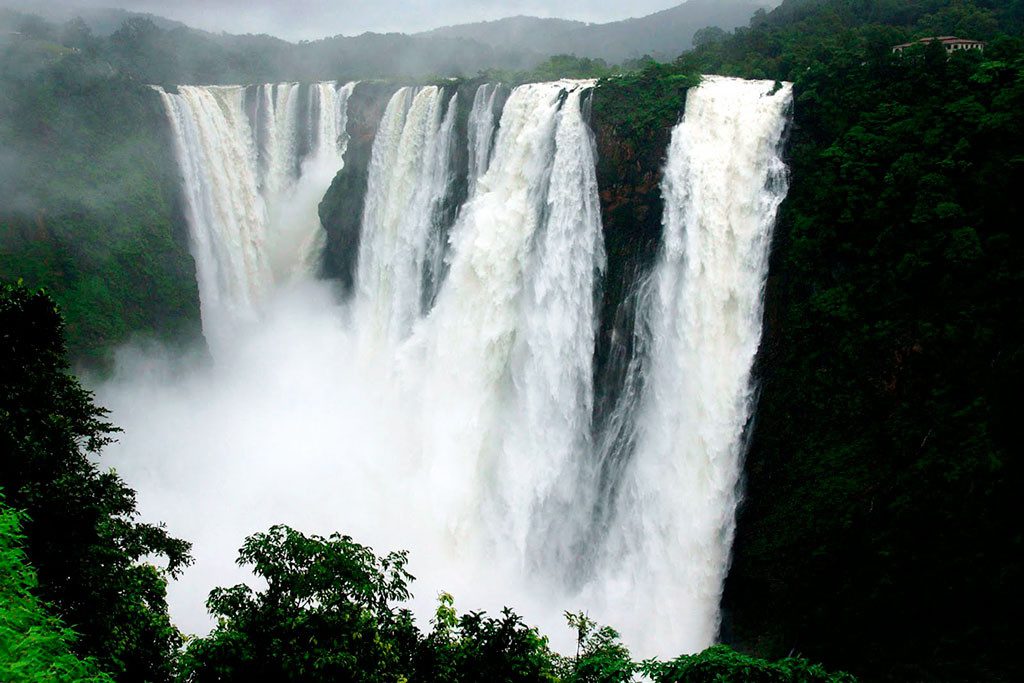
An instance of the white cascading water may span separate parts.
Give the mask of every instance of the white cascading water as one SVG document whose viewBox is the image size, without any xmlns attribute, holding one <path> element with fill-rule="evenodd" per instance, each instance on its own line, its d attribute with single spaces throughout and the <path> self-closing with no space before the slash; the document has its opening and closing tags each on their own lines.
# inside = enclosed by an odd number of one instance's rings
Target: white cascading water
<svg viewBox="0 0 1024 683">
<path fill-rule="evenodd" d="M 354 86 L 353 82 L 338 89 L 335 83 L 320 83 L 310 88 L 318 115 L 317 129 L 321 132 L 307 157 L 300 162 L 298 142 L 306 123 L 299 120 L 299 87 L 296 83 L 259 86 L 254 127 L 246 113 L 246 88 L 241 86 L 181 86 L 175 95 L 158 88 L 173 128 L 179 166 L 182 171 L 193 254 L 196 263 L 204 332 L 212 347 L 217 347 L 240 322 L 256 320 L 261 302 L 275 284 L 299 274 L 313 274 L 323 238 L 316 207 L 336 173 L 341 169 L 347 141 L 345 130 L 347 100 Z"/>
<path fill-rule="evenodd" d="M 468 120 L 468 180 L 470 197 L 474 194 L 478 179 L 486 172 L 490 159 L 494 138 L 496 119 L 495 106 L 502 85 L 485 83 L 479 86 L 475 94 Z"/>
<path fill-rule="evenodd" d="M 346 100 L 353 87 L 321 83 L 310 90 L 306 131 L 289 129 L 301 115 L 295 85 L 259 88 L 256 132 L 244 114 L 246 92 L 240 88 L 186 88 L 164 96 L 179 147 L 207 336 L 225 333 L 215 364 L 190 369 L 144 354 L 125 354 L 118 377 L 99 391 L 126 434 L 110 453 L 150 514 L 195 543 L 197 567 L 169 589 L 176 616 L 188 631 L 209 628 L 201 610 L 206 590 L 247 578 L 232 554 L 245 535 L 282 522 L 316 533 L 343 531 L 379 550 L 410 549 L 417 611 L 425 624 L 439 589 L 454 593 L 462 610 L 516 608 L 566 650 L 575 643 L 561 615 L 582 609 L 620 630 L 636 656 L 673 656 L 712 644 L 731 544 L 745 429 L 752 410 L 751 366 L 760 340 L 762 298 L 772 226 L 787 185 L 780 150 L 791 86 L 711 77 L 689 93 L 684 119 L 673 132 L 664 174 L 664 246 L 639 297 L 638 355 L 628 385 L 638 398 L 607 425 L 592 425 L 596 298 L 605 264 L 593 138 L 583 112 L 594 85 L 590 80 L 527 84 L 511 90 L 497 127 L 482 114 L 495 109 L 495 89 L 477 91 L 468 128 L 471 194 L 449 227 L 441 209 L 455 181 L 452 149 L 458 102 L 441 87 L 401 88 L 389 101 L 372 148 L 354 297 L 342 302 L 301 263 L 321 248 L 309 218 L 343 160 Z M 243 306 L 261 313 L 258 326 L 214 328 L 218 314 Z M 289 228 L 290 274 L 283 277 L 267 244 Z M 602 429 L 629 434 L 614 467 L 600 471 L 608 438 Z"/>
<path fill-rule="evenodd" d="M 746 429 L 753 408 L 752 366 L 761 338 L 763 296 L 771 237 L 777 211 L 787 192 L 786 168 L 779 154 L 792 92 L 788 84 L 707 76 L 699 87 L 689 92 L 684 117 L 673 132 L 662 185 L 665 204 L 663 243 L 644 313 L 649 337 L 645 389 L 637 419 L 638 442 L 624 480 L 609 544 L 607 586 L 610 616 L 629 609 L 630 616 L 620 623 L 626 635 L 645 650 L 668 656 L 674 651 L 697 651 L 713 643 L 719 627 L 719 602 L 730 558 Z"/>
<path fill-rule="evenodd" d="M 159 90 L 170 119 L 176 142 L 176 152 L 183 179 L 192 251 L 196 264 L 203 328 L 211 345 L 216 345 L 238 321 L 254 319 L 257 304 L 272 281 L 265 246 L 268 230 L 266 208 L 259 188 L 254 141 L 245 111 L 245 89 L 240 87 L 204 87 L 180 86 L 176 95 Z"/>
<path fill-rule="evenodd" d="M 444 91 L 435 85 L 422 88 L 402 88 L 390 99 L 374 142 L 368 174 L 368 185 L 364 208 L 357 280 L 356 317 L 360 331 L 368 336 L 365 343 L 369 349 L 392 345 L 407 337 L 438 285 L 444 248 L 444 235 L 440 211 L 450 185 L 450 159 L 458 95 L 445 102 Z"/>
<path fill-rule="evenodd" d="M 273 246 L 271 253 L 278 259 L 276 272 L 279 280 L 297 276 L 311 276 L 318 272 L 326 239 L 319 217 L 318 206 L 336 175 L 344 166 L 344 156 L 348 146 L 347 120 L 348 100 L 356 84 L 352 81 L 340 87 L 334 82 L 322 82 L 310 85 L 309 108 L 309 121 L 305 128 L 316 133 L 306 154 L 299 163 L 298 174 L 289 190 L 270 203 Z"/>
<path fill-rule="evenodd" d="M 256 136 L 259 143 L 259 159 L 261 186 L 265 196 L 279 203 L 283 194 L 291 188 L 295 181 L 299 154 L 299 124 L 300 87 L 298 83 L 263 84 L 257 88 L 258 105 L 256 111 Z"/>
<path fill-rule="evenodd" d="M 541 568 L 556 575 L 555 583 L 563 584 L 579 553 L 578 543 L 587 528 L 594 473 L 590 439 L 594 399 L 593 362 L 597 322 L 595 294 L 604 261 L 594 142 L 582 112 L 585 83 L 570 91 L 559 113 L 543 221 L 534 240 L 534 254 L 525 271 L 519 307 L 520 320 L 510 358 L 512 386 L 507 419 L 503 421 L 503 446 L 492 498 L 512 513 L 507 532 L 502 535 L 503 542 L 511 542 L 530 568 Z"/>
<path fill-rule="evenodd" d="M 592 389 L 590 383 L 594 329 L 593 301 L 596 273 L 603 261 L 593 150 L 589 130 L 581 115 L 581 95 L 593 83 L 567 81 L 522 86 L 513 91 L 506 105 L 492 161 L 452 231 L 452 264 L 436 306 L 403 351 L 406 374 L 419 383 L 418 413 L 426 484 L 453 553 L 495 558 L 490 570 L 520 577 L 528 575 L 542 546 L 554 541 L 553 552 L 572 543 L 571 519 L 538 524 L 538 515 L 566 502 L 574 473 L 585 463 Z"/>
</svg>

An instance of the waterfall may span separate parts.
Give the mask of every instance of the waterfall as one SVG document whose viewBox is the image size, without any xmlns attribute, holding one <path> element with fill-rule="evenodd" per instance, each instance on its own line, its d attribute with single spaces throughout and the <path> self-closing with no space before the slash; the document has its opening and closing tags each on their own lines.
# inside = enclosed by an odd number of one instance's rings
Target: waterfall
<svg viewBox="0 0 1024 683">
<path fill-rule="evenodd" d="M 257 89 L 258 106 L 256 118 L 261 187 L 265 196 L 280 204 L 282 194 L 291 189 L 298 177 L 299 139 L 299 83 L 282 83 L 261 85 Z"/>
<path fill-rule="evenodd" d="M 445 235 L 440 220 L 440 210 L 450 187 L 450 154 L 458 96 L 452 96 L 445 107 L 444 91 L 435 85 L 422 88 L 402 88 L 390 99 L 373 146 L 369 171 L 357 275 L 357 314 L 362 332 L 369 335 L 368 345 L 394 344 L 407 336 L 439 287 Z"/>
<path fill-rule="evenodd" d="M 311 138 L 311 159 L 321 159 L 333 166 L 342 166 L 348 143 L 347 124 L 348 120 L 347 102 L 357 83 L 351 82 L 339 88 L 335 82 L 322 82 L 311 85 L 309 93 L 309 121 L 308 128 Z"/>
<path fill-rule="evenodd" d="M 502 85 L 485 83 L 479 86 L 475 94 L 468 120 L 468 184 L 470 197 L 474 193 L 478 179 L 487 171 L 494 140 L 495 126 L 495 105 Z"/>
<path fill-rule="evenodd" d="M 181 86 L 176 95 L 159 91 L 171 122 L 176 144 L 176 152 L 182 174 L 193 256 L 195 260 L 204 332 L 213 345 L 223 338 L 227 330 L 242 320 L 255 318 L 256 306 L 272 280 L 266 252 L 268 221 L 265 202 L 259 187 L 257 155 L 252 132 L 244 111 L 245 89 L 241 87 L 203 87 Z"/>
<path fill-rule="evenodd" d="M 786 169 L 779 153 L 792 91 L 787 83 L 776 90 L 774 82 L 709 77 L 688 94 L 684 117 L 673 132 L 662 185 L 665 203 L 663 244 L 643 313 L 648 352 L 644 391 L 639 408 L 635 454 L 625 473 L 610 545 L 614 565 L 607 581 L 624 592 L 611 598 L 631 607 L 636 622 L 622 625 L 625 632 L 659 654 L 699 650 L 713 643 L 718 629 L 720 595 L 729 563 L 746 429 L 753 408 L 752 365 L 760 342 L 763 298 L 771 236 L 776 214 L 787 190 Z"/>
<path fill-rule="evenodd" d="M 656 260 L 623 286 L 614 342 L 616 388 L 605 405 L 595 407 L 595 351 L 606 262 L 588 99 L 602 95 L 591 80 L 525 84 L 501 94 L 497 86 L 481 86 L 462 119 L 453 86 L 401 87 L 389 98 L 376 132 L 369 160 L 354 296 L 346 300 L 313 276 L 323 233 L 315 208 L 345 159 L 348 100 L 354 84 L 183 87 L 162 95 L 174 131 L 184 184 L 206 332 L 218 360 L 212 368 L 106 397 L 129 429 L 118 448 L 147 437 L 173 483 L 163 517 L 173 521 L 193 508 L 197 553 L 224 552 L 219 584 L 237 582 L 230 545 L 262 523 L 291 523 L 321 533 L 340 530 L 381 549 L 408 548 L 419 583 L 417 612 L 429 615 L 436 590 L 450 590 L 467 610 L 514 606 L 553 636 L 557 648 L 571 647 L 562 612 L 581 610 L 620 630 L 636 656 L 671 656 L 703 649 L 718 635 L 721 591 L 729 562 L 744 447 L 754 401 L 751 373 L 761 334 L 762 302 L 773 224 L 788 185 L 780 150 L 792 94 L 789 84 L 710 77 L 688 93 L 684 115 L 672 133 L 663 175 L 663 240 Z M 227 480 L 232 489 L 182 504 L 181 496 Z M 468 158 L 469 198 L 454 212 L 463 158 Z"/>
<path fill-rule="evenodd" d="M 196 264 L 204 333 L 212 346 L 217 346 L 240 322 L 256 320 L 263 299 L 275 283 L 315 270 L 324 235 L 315 209 L 335 174 L 342 166 L 347 137 L 345 132 L 347 100 L 355 84 L 338 89 L 335 83 L 319 83 L 310 88 L 311 106 L 318 116 L 316 145 L 304 159 L 300 156 L 301 131 L 299 85 L 288 83 L 256 87 L 254 117 L 247 116 L 247 88 L 239 86 L 182 86 L 173 94 L 157 87 L 170 120 L 183 184 L 193 254 Z"/>
<path fill-rule="evenodd" d="M 319 270 L 321 257 L 326 243 L 326 235 L 320 222 L 318 207 L 336 175 L 344 166 L 344 156 L 348 146 L 347 121 L 348 100 L 356 84 L 351 82 L 339 88 L 335 82 L 323 82 L 310 85 L 309 116 L 314 117 L 306 128 L 317 132 L 298 168 L 298 175 L 288 191 L 270 203 L 271 221 L 275 243 L 271 253 L 277 256 L 277 272 L 279 280 L 301 275 L 313 275 Z"/>
<path fill-rule="evenodd" d="M 593 334 L 591 314 L 595 269 L 600 265 L 599 220 L 591 141 L 580 111 L 581 90 L 593 85 L 589 82 L 566 81 L 519 86 L 506 102 L 491 163 L 453 229 L 451 269 L 433 310 L 409 345 L 419 355 L 423 396 L 421 403 L 427 485 L 454 541 L 485 552 L 496 542 L 521 565 L 535 508 L 550 495 L 554 483 L 548 473 L 569 468 L 569 460 L 583 456 L 576 431 L 582 426 L 580 412 L 586 410 L 588 376 Z M 544 426 L 533 443 L 521 441 L 512 421 L 523 415 L 521 428 Z"/>
<path fill-rule="evenodd" d="M 542 224 L 534 243 L 534 253 L 525 273 L 519 311 L 521 318 L 511 356 L 512 397 L 499 475 L 504 506 L 515 512 L 510 536 L 531 563 L 559 576 L 572 572 L 583 553 L 579 542 L 588 524 L 586 499 L 593 486 L 593 473 L 590 438 L 593 403 L 593 356 L 596 328 L 595 295 L 604 260 L 594 141 L 582 111 L 585 82 L 571 91 L 561 108 L 555 133 L 555 148 Z"/>
</svg>

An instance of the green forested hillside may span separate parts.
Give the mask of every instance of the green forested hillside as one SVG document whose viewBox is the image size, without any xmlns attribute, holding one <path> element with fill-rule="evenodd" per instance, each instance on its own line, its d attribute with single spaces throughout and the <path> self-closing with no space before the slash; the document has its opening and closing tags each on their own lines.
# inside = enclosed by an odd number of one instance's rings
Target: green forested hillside
<svg viewBox="0 0 1024 683">
<path fill-rule="evenodd" d="M 598 58 L 617 63 L 644 55 L 652 55 L 668 61 L 692 46 L 692 37 L 702 27 L 713 25 L 726 29 L 745 26 L 756 10 L 772 3 L 768 0 L 688 0 L 683 3 L 646 16 L 598 24 L 549 18 L 513 17 L 492 21 L 444 27 L 424 34 L 428 36 L 464 38 L 507 49 L 526 48 L 538 55 L 571 54 L 587 58 Z"/>
<path fill-rule="evenodd" d="M 0 42 L 19 43 L 38 41 L 77 50 L 138 82 L 164 84 L 239 84 L 290 81 L 350 80 L 380 78 L 422 79 L 437 76 L 470 76 L 488 68 L 527 69 L 543 61 L 549 55 L 513 45 L 491 45 L 472 38 L 425 34 L 367 33 L 357 36 L 337 36 L 293 43 L 268 35 L 215 34 L 157 21 L 145 15 L 129 13 L 114 32 L 94 32 L 89 23 L 77 17 L 65 23 L 45 21 L 35 15 L 0 8 Z"/>
<path fill-rule="evenodd" d="M 0 275 L 23 279 L 31 285 L 47 287 L 64 308 L 75 357 L 95 359 L 136 332 L 159 332 L 165 335 L 192 329 L 198 319 L 198 304 L 185 224 L 178 206 L 178 175 L 163 112 L 157 94 L 84 49 L 76 51 L 74 37 L 66 36 L 63 43 L 24 38 L 0 42 L 0 187 Z"/>
<path fill-rule="evenodd" d="M 747 463 L 746 492 L 727 592 L 726 636 L 764 656 L 796 651 L 877 680 L 1015 680 L 1020 673 L 1013 608 L 1021 599 L 1020 526 L 1012 505 L 1022 482 L 1013 414 L 1023 369 L 1024 223 L 1016 193 L 1024 184 L 1024 51 L 1021 36 L 1024 3 L 857 0 L 789 1 L 746 29 L 679 59 L 679 69 L 793 80 L 796 94 L 789 152 L 793 185 L 780 217 L 767 296 L 766 334 L 759 364 L 760 401 Z M 936 33 L 988 40 L 987 49 L 948 56 L 936 45 L 895 56 L 891 45 Z"/>
</svg>

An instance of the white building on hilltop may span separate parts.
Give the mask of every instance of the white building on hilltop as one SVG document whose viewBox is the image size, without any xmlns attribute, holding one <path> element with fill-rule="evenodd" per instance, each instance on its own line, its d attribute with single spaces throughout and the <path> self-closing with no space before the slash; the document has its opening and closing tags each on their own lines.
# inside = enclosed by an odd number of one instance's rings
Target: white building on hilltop
<svg viewBox="0 0 1024 683">
<path fill-rule="evenodd" d="M 937 36 L 935 37 L 928 37 L 915 41 L 894 46 L 891 51 L 894 53 L 901 53 L 906 49 L 916 45 L 926 44 L 938 41 L 944 48 L 949 55 L 958 51 L 974 49 L 983 51 L 985 46 L 985 42 L 977 40 L 960 38 L 952 36 Z"/>
</svg>

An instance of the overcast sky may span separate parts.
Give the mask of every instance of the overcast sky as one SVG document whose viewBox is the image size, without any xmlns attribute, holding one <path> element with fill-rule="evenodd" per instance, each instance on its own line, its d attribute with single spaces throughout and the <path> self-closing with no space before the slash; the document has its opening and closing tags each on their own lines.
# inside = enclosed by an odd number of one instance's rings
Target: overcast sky
<svg viewBox="0 0 1024 683">
<path fill-rule="evenodd" d="M 66 5 L 121 8 L 154 14 L 181 21 L 197 28 L 235 33 L 267 33 L 293 40 L 318 38 L 337 34 L 354 35 L 368 31 L 383 32 L 414 32 L 452 24 L 493 19 L 517 15 L 567 18 L 596 22 L 610 21 L 647 14 L 679 4 L 682 0 L 503 0 L 34 0 L 33 5 Z"/>
</svg>

